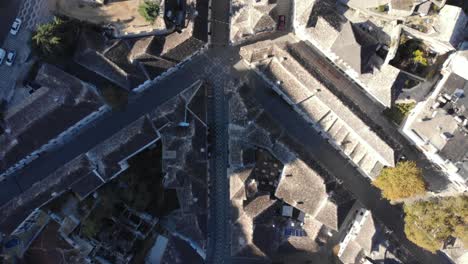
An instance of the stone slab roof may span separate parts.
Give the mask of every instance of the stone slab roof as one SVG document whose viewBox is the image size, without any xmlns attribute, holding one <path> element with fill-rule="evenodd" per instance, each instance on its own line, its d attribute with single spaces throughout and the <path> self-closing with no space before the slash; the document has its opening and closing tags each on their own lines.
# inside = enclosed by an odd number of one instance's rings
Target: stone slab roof
<svg viewBox="0 0 468 264">
<path fill-rule="evenodd" d="M 27 251 L 24 257 L 24 263 L 46 264 L 55 263 L 77 263 L 84 260 L 79 258 L 73 250 L 73 247 L 66 241 L 62 237 L 59 232 L 60 224 L 54 221 L 50 221 L 45 227 L 40 234 L 36 237 Z"/>
<path fill-rule="evenodd" d="M 140 59 L 148 56 L 148 55 L 161 58 L 172 61 L 180 61 L 203 46 L 203 42 L 192 37 L 192 32 L 190 24 L 182 33 L 173 33 L 166 36 L 155 36 L 142 38 L 136 41 L 131 50 L 129 56 L 130 60 Z"/>
<path fill-rule="evenodd" d="M 316 216 L 316 220 L 322 223 L 328 227 L 333 230 L 338 230 L 338 206 L 334 203 L 328 200 L 325 205 L 321 209 Z"/>
<path fill-rule="evenodd" d="M 244 206 L 244 211 L 246 215 L 252 219 L 254 219 L 267 209 L 276 202 L 275 201 L 275 200 L 270 199 L 270 195 L 269 194 L 266 194 L 258 196 Z"/>
<path fill-rule="evenodd" d="M 5 123 L 10 132 L 0 136 L 0 169 L 5 169 L 14 164 L 24 157 L 43 145 L 47 143 L 71 126 L 75 124 L 90 114 L 98 110 L 103 105 L 97 94 L 93 90 L 92 86 L 74 77 L 51 65 L 44 64 L 39 70 L 35 81 L 42 87 L 22 102 L 7 111 L 5 115 Z"/>
<path fill-rule="evenodd" d="M 367 64 L 370 58 L 374 53 L 376 46 L 377 42 L 369 36 L 353 25 L 348 21 L 342 25 L 341 31 L 330 49 L 336 54 L 343 60 L 354 70 L 358 73 L 361 74 L 365 72 L 367 68 Z"/>
<path fill-rule="evenodd" d="M 407 11 L 411 11 L 413 7 L 415 1 L 413 0 L 392 0 L 390 1 L 392 9 L 399 10 Z"/>
<path fill-rule="evenodd" d="M 70 187 L 71 190 L 82 200 L 89 196 L 89 195 L 97 189 L 102 185 L 104 184 L 104 182 L 95 172 L 91 171 L 91 172 L 85 174 L 77 179 Z"/>
<path fill-rule="evenodd" d="M 352 157 L 358 165 L 364 164 L 369 172 L 375 167 L 375 159 L 383 164 L 389 166 L 394 166 L 394 150 L 387 144 L 375 133 L 350 109 L 323 84 L 309 73 L 295 58 L 300 57 L 303 51 L 299 43 L 288 45 L 288 53 L 284 51 L 278 51 L 277 56 L 282 59 L 273 58 L 268 64 L 268 67 L 260 68 L 274 82 L 278 83 L 281 90 L 288 98 L 293 103 L 297 104 L 312 121 L 319 124 L 322 128 L 330 134 L 337 143 L 342 145 L 343 151 L 347 154 L 358 154 L 357 152 L 355 141 L 362 145 L 363 154 L 359 157 Z M 369 151 L 368 160 L 362 159 L 362 156 Z"/>
<path fill-rule="evenodd" d="M 277 58 L 273 58 L 265 69 L 266 76 L 274 81 L 279 80 L 275 83 L 281 87 L 283 91 L 291 101 L 292 103 L 297 104 L 305 100 L 311 96 L 312 92 L 308 89 L 300 82 L 294 77 L 293 72 L 288 71 L 279 61 Z M 281 75 L 280 79 L 277 78 Z"/>
<path fill-rule="evenodd" d="M 315 37 L 316 41 L 319 42 L 322 47 L 326 49 L 330 49 L 334 43 L 340 33 L 339 32 L 336 28 L 331 25 L 328 21 L 321 17 L 317 17 L 316 23 L 314 27 L 307 28 L 307 30 L 311 35 Z"/>
<path fill-rule="evenodd" d="M 278 185 L 275 194 L 275 196 L 289 204 L 310 215 L 315 215 L 326 200 L 327 196 L 323 179 L 312 169 L 305 164 L 302 160 L 297 159 L 285 165 Z"/>
<path fill-rule="evenodd" d="M 376 98 L 384 105 L 387 107 L 391 107 L 394 97 L 394 91 L 401 87 L 402 87 L 402 83 L 403 75 L 400 70 L 392 65 L 387 64 L 379 69 L 371 73 L 366 73 L 361 75 L 360 78 L 367 86 L 369 88 L 365 90 Z"/>
<path fill-rule="evenodd" d="M 391 2 L 391 0 L 349 0 L 345 3 L 349 6 L 354 8 L 358 8 L 365 9 L 378 7 L 378 6 L 387 4 Z"/>
<path fill-rule="evenodd" d="M 143 116 L 98 145 L 87 153 L 88 157 L 97 164 L 98 171 L 101 176 L 108 179 L 121 170 L 119 163 L 135 153 L 148 144 L 158 139 L 159 137 L 157 133 L 153 128 L 150 120 Z"/>
</svg>

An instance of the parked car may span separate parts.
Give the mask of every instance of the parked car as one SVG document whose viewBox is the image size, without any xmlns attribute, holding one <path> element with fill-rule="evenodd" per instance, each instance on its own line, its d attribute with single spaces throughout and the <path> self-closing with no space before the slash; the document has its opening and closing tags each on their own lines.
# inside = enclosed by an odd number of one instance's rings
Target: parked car
<svg viewBox="0 0 468 264">
<path fill-rule="evenodd" d="M 0 65 L 2 64 L 4 59 L 6 55 L 6 51 L 4 49 L 0 48 Z"/>
<path fill-rule="evenodd" d="M 277 30 L 285 30 L 286 22 L 286 17 L 284 15 L 280 15 L 278 18 L 278 21 Z"/>
<path fill-rule="evenodd" d="M 6 65 L 8 66 L 12 66 L 16 57 L 16 51 L 9 51 L 6 57 Z"/>
<path fill-rule="evenodd" d="M 17 33 L 18 33 L 22 23 L 22 20 L 18 18 L 16 18 L 11 27 L 10 32 L 13 35 L 17 35 Z"/>
</svg>

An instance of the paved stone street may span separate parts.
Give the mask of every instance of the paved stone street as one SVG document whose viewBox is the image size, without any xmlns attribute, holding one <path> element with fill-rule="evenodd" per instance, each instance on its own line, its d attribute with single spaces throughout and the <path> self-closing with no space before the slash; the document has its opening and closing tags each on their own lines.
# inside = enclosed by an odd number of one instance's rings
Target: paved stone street
<svg viewBox="0 0 468 264">
<path fill-rule="evenodd" d="M 3 45 L 3 49 L 7 51 L 14 50 L 17 52 L 17 56 L 13 66 L 10 67 L 4 64 L 0 66 L 0 99 L 5 99 L 9 101 L 13 98 L 16 87 L 21 87 L 23 80 L 29 69 L 31 62 L 29 58 L 31 51 L 29 47 L 29 42 L 32 33 L 39 24 L 49 21 L 52 17 L 50 6 L 53 4 L 54 0 L 24 0 L 17 15 L 22 21 L 21 27 L 16 37 L 10 34 L 6 35 Z"/>
</svg>

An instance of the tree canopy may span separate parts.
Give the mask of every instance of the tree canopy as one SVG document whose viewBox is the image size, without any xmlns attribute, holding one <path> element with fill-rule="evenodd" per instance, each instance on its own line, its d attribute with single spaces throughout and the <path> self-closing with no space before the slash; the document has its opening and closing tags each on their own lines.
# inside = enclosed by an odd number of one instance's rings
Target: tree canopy
<svg viewBox="0 0 468 264">
<path fill-rule="evenodd" d="M 72 53 L 76 38 L 77 34 L 77 27 L 70 21 L 66 21 L 59 18 L 55 17 L 53 21 L 48 23 L 43 24 L 39 26 L 32 36 L 32 49 L 40 56 L 44 58 L 56 57 L 56 58 L 68 55 Z"/>
<path fill-rule="evenodd" d="M 388 109 L 384 110 L 384 114 L 392 120 L 398 124 L 401 124 L 406 117 L 408 116 L 411 111 L 415 106 L 415 103 L 399 103 L 394 106 Z"/>
<path fill-rule="evenodd" d="M 428 65 L 428 61 L 426 57 L 425 56 L 424 52 L 418 49 L 418 50 L 413 51 L 413 58 L 414 62 L 418 63 L 424 66 L 426 66 Z"/>
<path fill-rule="evenodd" d="M 159 14 L 160 7 L 158 3 L 149 0 L 145 0 L 144 2 L 139 5 L 138 10 L 139 13 L 147 22 L 154 23 Z"/>
<path fill-rule="evenodd" d="M 424 194 L 426 191 L 426 185 L 423 179 L 421 169 L 417 167 L 416 163 L 411 161 L 403 161 L 405 162 L 400 162 L 393 168 L 384 168 L 379 176 L 373 181 L 373 185 L 382 190 L 383 197 L 392 201 L 408 198 L 418 195 Z"/>
<path fill-rule="evenodd" d="M 426 201 L 420 201 L 404 206 L 405 216 L 405 233 L 408 239 L 421 247 L 433 252 L 441 248 L 444 242 L 450 237 L 455 237 L 461 239 L 465 245 L 468 245 L 468 196 L 460 196 L 456 197 L 433 198 Z"/>
</svg>

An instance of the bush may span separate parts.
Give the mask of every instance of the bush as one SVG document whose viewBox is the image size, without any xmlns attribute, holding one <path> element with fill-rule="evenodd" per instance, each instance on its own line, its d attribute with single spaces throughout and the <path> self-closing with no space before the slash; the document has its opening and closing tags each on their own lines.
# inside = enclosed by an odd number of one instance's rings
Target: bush
<svg viewBox="0 0 468 264">
<path fill-rule="evenodd" d="M 63 57 L 72 55 L 76 41 L 78 27 L 71 21 L 66 21 L 56 17 L 52 22 L 40 25 L 34 33 L 33 33 L 31 41 L 32 50 L 41 57 L 46 59 Z"/>
<path fill-rule="evenodd" d="M 387 5 L 381 5 L 377 7 L 377 11 L 382 13 L 388 11 L 388 9 Z"/>
<path fill-rule="evenodd" d="M 400 162 L 393 168 L 384 168 L 379 176 L 374 180 L 372 184 L 380 189 L 384 198 L 393 201 L 412 197 L 426 193 L 426 185 L 423 179 L 421 169 L 417 167 L 416 163 L 411 161 L 407 161 L 405 162 Z"/>
<path fill-rule="evenodd" d="M 465 245 L 468 245 L 468 196 L 434 198 L 427 201 L 420 201 L 409 205 L 405 205 L 404 209 L 405 213 L 405 233 L 408 239 L 421 247 L 433 252 L 440 249 L 444 243 L 451 237 L 455 237 L 461 239 Z"/>
<path fill-rule="evenodd" d="M 424 52 L 418 49 L 413 52 L 413 60 L 414 62 L 422 65 L 422 66 L 426 66 L 428 65 L 428 61 L 426 57 L 425 56 Z"/>
<path fill-rule="evenodd" d="M 415 107 L 415 103 L 399 103 L 401 104 L 397 104 L 393 107 L 384 111 L 384 115 L 386 116 L 391 120 L 400 125 L 403 121 L 409 114 L 414 107 Z"/>
<path fill-rule="evenodd" d="M 139 5 L 138 10 L 139 13 L 147 22 L 154 23 L 159 14 L 160 6 L 155 2 L 148 0 L 145 1 Z"/>
</svg>

